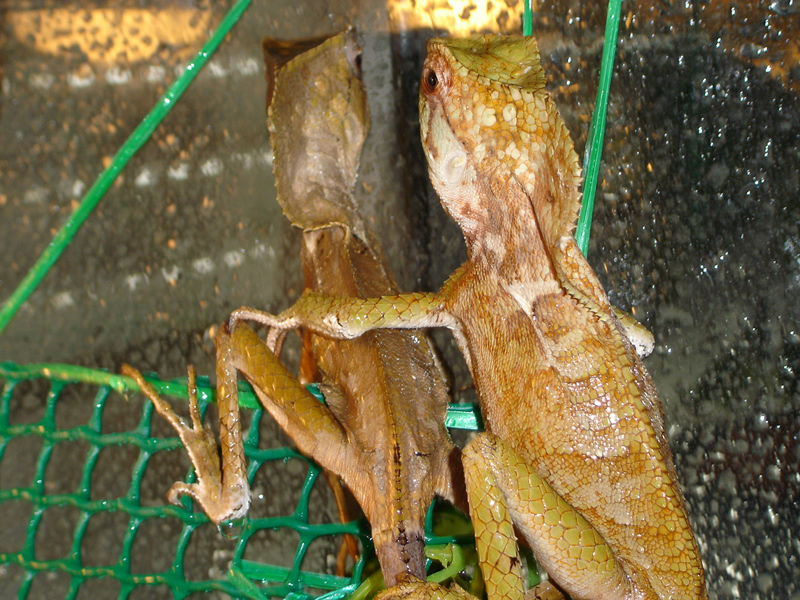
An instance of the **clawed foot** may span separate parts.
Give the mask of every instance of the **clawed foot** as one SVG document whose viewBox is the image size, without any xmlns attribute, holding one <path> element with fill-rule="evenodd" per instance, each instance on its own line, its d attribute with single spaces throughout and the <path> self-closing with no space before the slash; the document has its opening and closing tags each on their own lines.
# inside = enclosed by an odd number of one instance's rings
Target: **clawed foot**
<svg viewBox="0 0 800 600">
<path fill-rule="evenodd" d="M 375 600 L 476 600 L 475 597 L 469 594 L 461 588 L 455 585 L 449 588 L 443 586 L 439 584 L 419 581 L 406 581 L 398 584 L 381 592 L 376 596 Z"/>
<path fill-rule="evenodd" d="M 170 404 L 161 398 L 139 371 L 128 365 L 123 365 L 121 372 L 135 380 L 142 392 L 150 399 L 158 413 L 170 423 L 177 433 L 186 448 L 197 474 L 197 482 L 190 484 L 183 482 L 175 482 L 168 492 L 167 498 L 170 503 L 180 505 L 180 496 L 188 495 L 198 502 L 211 521 L 217 524 L 229 520 L 242 517 L 247 513 L 250 498 L 248 485 L 239 482 L 230 490 L 224 490 L 223 485 L 219 450 L 212 431 L 203 425 L 198 402 L 195 371 L 192 365 L 188 367 L 188 388 L 190 408 L 191 427 L 175 413 Z"/>
</svg>

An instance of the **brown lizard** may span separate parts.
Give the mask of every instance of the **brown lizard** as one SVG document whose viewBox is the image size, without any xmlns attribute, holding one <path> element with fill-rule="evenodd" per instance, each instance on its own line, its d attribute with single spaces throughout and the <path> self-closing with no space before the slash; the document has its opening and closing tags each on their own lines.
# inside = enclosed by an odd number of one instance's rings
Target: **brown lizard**
<svg viewBox="0 0 800 600">
<path fill-rule="evenodd" d="M 572 237 L 580 203 L 580 169 L 571 138 L 546 90 L 536 42 L 531 38 L 486 36 L 466 39 L 430 40 L 422 75 L 420 105 L 421 132 L 432 182 L 446 210 L 462 227 L 469 258 L 436 293 L 407 294 L 362 300 L 306 292 L 293 307 L 276 317 L 243 307 L 231 319 L 253 319 L 274 328 L 267 343 L 276 339 L 278 331 L 303 325 L 330 336 L 350 338 L 378 328 L 447 327 L 452 331 L 470 366 L 487 430 L 465 448 L 463 457 L 472 519 L 489 598 L 523 598 L 524 590 L 514 528 L 522 535 L 554 582 L 574 599 L 706 599 L 703 570 L 666 438 L 662 407 L 652 381 L 592 269 Z M 463 594 L 429 584 L 404 584 L 385 594 L 426 598 Z"/>
<path fill-rule="evenodd" d="M 451 442 L 443 424 L 448 402 L 447 383 L 430 341 L 421 331 L 375 331 L 356 340 L 334 340 L 314 334 L 304 336 L 303 374 L 310 379 L 318 369 L 327 406 L 320 403 L 284 367 L 245 323 L 223 326 L 217 337 L 217 370 L 222 466 L 218 462 L 213 436 L 200 422 L 194 395 L 191 401 L 193 429 L 186 426 L 133 369 L 125 368 L 179 433 L 198 472 L 197 484 L 175 483 L 168 496 L 174 503 L 182 493 L 192 496 L 215 523 L 245 515 L 250 500 L 239 431 L 236 380 L 238 370 L 253 386 L 261 402 L 302 451 L 345 481 L 367 516 L 386 585 L 425 576 L 424 517 L 435 494 L 465 506 L 465 498 L 456 499 L 454 489 L 464 488 L 459 451 Z M 334 37 L 281 65 L 277 58 L 267 60 L 275 82 L 270 88 L 268 115 L 278 198 L 290 222 L 302 229 L 302 263 L 308 291 L 363 297 L 398 292 L 377 244 L 358 213 L 353 194 L 361 152 L 368 128 L 367 96 L 360 75 L 360 50 L 353 30 Z"/>
</svg>

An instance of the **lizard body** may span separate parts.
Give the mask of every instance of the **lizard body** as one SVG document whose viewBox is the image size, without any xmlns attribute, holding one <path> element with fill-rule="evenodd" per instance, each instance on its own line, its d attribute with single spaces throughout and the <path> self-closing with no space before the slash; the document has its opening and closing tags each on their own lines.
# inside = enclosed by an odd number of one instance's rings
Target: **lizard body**
<svg viewBox="0 0 800 600">
<path fill-rule="evenodd" d="M 387 586 L 408 575 L 424 579 L 424 516 L 435 494 L 454 500 L 453 478 L 461 479 L 459 451 L 450 441 L 443 423 L 449 398 L 445 378 L 429 339 L 420 332 L 376 331 L 354 340 L 336 340 L 305 331 L 301 379 L 321 381 L 328 407 L 347 434 L 346 461 L 330 469 L 344 480 L 367 515 Z M 369 297 L 398 291 L 379 246 L 360 215 L 353 194 L 359 162 L 369 126 L 367 96 L 360 74 L 360 51 L 353 31 L 339 36 L 281 66 L 264 41 L 268 73 L 276 73 L 269 94 L 268 120 L 275 160 L 276 189 L 284 214 L 303 231 L 301 257 L 306 290 L 342 296 Z M 311 455 L 325 466 L 327 453 L 318 451 Z"/>
</svg>

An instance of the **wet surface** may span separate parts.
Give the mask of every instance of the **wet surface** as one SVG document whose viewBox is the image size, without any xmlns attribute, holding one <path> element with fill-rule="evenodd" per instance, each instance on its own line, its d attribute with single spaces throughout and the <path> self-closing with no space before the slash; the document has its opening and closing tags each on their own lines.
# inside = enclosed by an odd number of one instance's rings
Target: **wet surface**
<svg viewBox="0 0 800 600">
<path fill-rule="evenodd" d="M 798 10 L 792 1 L 761 6 L 716 2 L 670 6 L 642 3 L 623 17 L 589 257 L 618 307 L 631 310 L 656 334 L 657 352 L 646 361 L 663 398 L 671 442 L 704 558 L 711 598 L 799 598 L 800 464 L 800 305 L 800 67 L 797 60 Z M 428 14 L 414 22 L 397 3 L 279 3 L 256 0 L 203 72 L 110 191 L 39 289 L 0 338 L 0 360 L 64 362 L 116 369 L 123 360 L 166 377 L 180 376 L 187 361 L 209 374 L 214 363 L 209 331 L 242 303 L 277 312 L 299 294 L 297 239 L 275 203 L 265 118 L 260 41 L 263 36 L 306 37 L 339 31 L 348 23 L 358 23 L 365 48 L 364 67 L 372 114 L 372 132 L 362 163 L 360 198 L 404 289 L 435 289 L 464 257 L 458 229 L 446 220 L 427 182 L 415 130 L 417 79 L 427 36 L 453 22 Z M 45 2 L 16 2 L 4 11 L 0 121 L 0 298 L 9 295 L 95 177 L 222 17 L 229 3 L 153 1 L 131 9 L 114 2 L 69 4 L 55 11 Z M 581 150 L 585 142 L 600 57 L 604 11 L 561 2 L 544 5 L 535 20 L 550 88 Z M 441 336 L 445 358 L 453 361 L 457 398 L 471 398 L 471 389 L 446 334 Z M 398 25 L 401 13 L 406 26 L 429 28 L 391 36 L 390 14 Z M 127 47 L 101 36 L 103 28 L 126 33 Z M 222 547 L 213 535 L 194 554 Z M 517 26 L 512 13 L 494 15 L 506 27 Z M 165 465 L 164 492 L 176 475 Z M 93 44 L 80 31 L 96 24 Z"/>
</svg>

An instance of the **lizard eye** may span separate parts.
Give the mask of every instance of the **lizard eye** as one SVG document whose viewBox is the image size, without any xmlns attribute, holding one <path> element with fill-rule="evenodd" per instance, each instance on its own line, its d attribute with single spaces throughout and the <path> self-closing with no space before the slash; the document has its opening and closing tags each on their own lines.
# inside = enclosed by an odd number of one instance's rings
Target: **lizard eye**
<svg viewBox="0 0 800 600">
<path fill-rule="evenodd" d="M 423 85 L 425 93 L 430 93 L 434 92 L 437 86 L 439 81 L 437 75 L 433 70 L 429 70 L 423 77 Z"/>
</svg>

